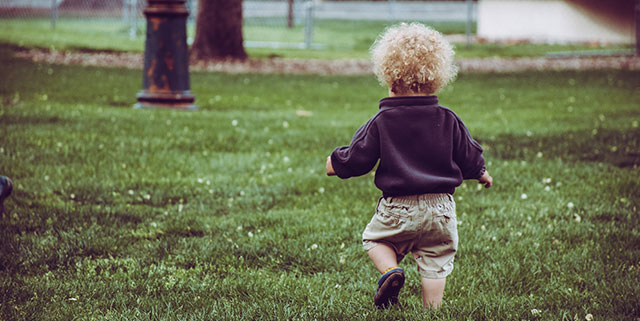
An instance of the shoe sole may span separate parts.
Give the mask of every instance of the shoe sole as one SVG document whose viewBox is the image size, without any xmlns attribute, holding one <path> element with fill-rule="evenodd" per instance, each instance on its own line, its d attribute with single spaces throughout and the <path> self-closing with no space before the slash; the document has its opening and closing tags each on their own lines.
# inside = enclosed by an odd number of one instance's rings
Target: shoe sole
<svg viewBox="0 0 640 321">
<path fill-rule="evenodd" d="M 383 309 L 389 307 L 389 306 L 398 302 L 398 295 L 404 284 L 405 278 L 403 272 L 395 272 L 390 274 L 377 291 L 376 295 L 374 298 L 374 302 L 376 306 Z"/>
<path fill-rule="evenodd" d="M 4 214 L 4 200 L 9 196 L 10 196 L 12 191 L 13 185 L 11 180 L 7 178 L 6 181 L 6 185 L 2 189 L 2 191 L 0 191 L 0 214 Z"/>
</svg>

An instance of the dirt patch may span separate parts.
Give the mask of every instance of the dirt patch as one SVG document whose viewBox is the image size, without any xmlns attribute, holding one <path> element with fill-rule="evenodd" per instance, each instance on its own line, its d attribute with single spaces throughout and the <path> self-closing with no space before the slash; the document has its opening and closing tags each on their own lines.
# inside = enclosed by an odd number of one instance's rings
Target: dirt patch
<svg viewBox="0 0 640 321">
<path fill-rule="evenodd" d="M 327 60 L 315 59 L 300 59 L 267 58 L 263 59 L 251 59 L 243 61 L 231 60 L 190 61 L 190 71 L 210 71 L 232 73 L 276 73 L 299 74 L 352 75 L 371 74 L 371 65 L 368 60 L 360 59 Z M 490 72 L 494 73 L 533 70 L 586 70 L 601 69 L 640 70 L 640 56 L 618 56 L 571 57 L 559 58 L 539 57 L 517 58 L 460 58 L 456 60 L 461 72 Z M 113 52 L 88 52 L 54 51 L 42 49 L 15 50 L 16 57 L 38 62 L 44 62 L 58 64 L 73 64 L 87 66 L 120 67 L 141 69 L 143 65 L 143 53 Z"/>
</svg>

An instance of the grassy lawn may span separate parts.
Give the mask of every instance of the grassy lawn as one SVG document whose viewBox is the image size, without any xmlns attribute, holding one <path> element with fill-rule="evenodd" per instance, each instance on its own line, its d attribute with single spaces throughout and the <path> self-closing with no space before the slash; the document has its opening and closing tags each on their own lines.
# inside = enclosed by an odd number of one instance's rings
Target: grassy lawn
<svg viewBox="0 0 640 321">
<path fill-rule="evenodd" d="M 379 194 L 370 175 L 345 181 L 324 176 L 324 160 L 334 147 L 348 143 L 355 130 L 377 111 L 377 102 L 385 93 L 372 76 L 313 76 L 192 73 L 191 81 L 200 111 L 132 110 L 142 79 L 140 70 L 132 70 L 39 64 L 13 59 L 8 49 L 0 47 L 0 173 L 14 179 L 14 193 L 5 203 L 7 212 L 0 218 L 0 320 L 287 320 L 387 320 L 391 319 L 474 320 L 582 320 L 591 313 L 595 320 L 637 320 L 640 316 L 640 170 L 640 73 L 623 71 L 535 72 L 508 74 L 463 74 L 440 95 L 441 102 L 456 111 L 483 146 L 495 187 L 479 191 L 471 180 L 457 190 L 460 248 L 453 274 L 448 279 L 444 306 L 436 312 L 422 310 L 418 274 L 410 259 L 402 262 L 409 276 L 398 307 L 380 312 L 371 303 L 378 275 L 360 245 L 360 235 L 372 214 Z"/>
<path fill-rule="evenodd" d="M 130 40 L 128 26 L 119 19 L 84 19 L 62 18 L 57 21 L 55 29 L 52 31 L 49 19 L 11 19 L 1 18 L 0 23 L 0 43 L 9 43 L 25 47 L 42 47 L 60 50 L 91 50 L 144 51 L 145 21 L 140 19 L 137 39 Z M 375 39 L 390 23 L 385 21 L 357 21 L 319 20 L 314 23 L 313 43 L 324 46 L 323 49 L 313 50 L 257 48 L 247 47 L 250 57 L 257 58 L 272 57 L 336 59 L 355 58 L 368 59 L 368 50 Z M 631 49 L 631 46 L 613 45 L 602 46 L 580 45 L 547 45 L 520 43 L 514 44 L 477 43 L 470 47 L 462 43 L 457 45 L 457 57 L 489 57 L 496 56 L 511 57 L 542 56 L 549 52 L 591 50 L 618 50 Z M 244 26 L 244 40 L 249 41 L 274 42 L 283 44 L 304 42 L 304 26 L 297 26 L 291 29 L 270 22 L 270 24 L 249 23 Z M 445 34 L 465 34 L 465 23 L 437 22 L 425 22 Z M 188 27 L 188 37 L 194 37 L 194 25 Z"/>
</svg>

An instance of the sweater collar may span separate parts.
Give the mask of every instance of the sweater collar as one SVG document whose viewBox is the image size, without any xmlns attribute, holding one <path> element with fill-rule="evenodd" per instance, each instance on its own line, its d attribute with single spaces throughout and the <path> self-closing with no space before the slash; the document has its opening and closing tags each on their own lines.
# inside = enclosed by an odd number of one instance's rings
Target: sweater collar
<svg viewBox="0 0 640 321">
<path fill-rule="evenodd" d="M 409 96 L 391 97 L 387 97 L 380 100 L 380 109 L 387 107 L 388 108 L 402 106 L 430 106 L 438 104 L 438 100 L 437 96 L 433 95 L 434 96 Z"/>
</svg>

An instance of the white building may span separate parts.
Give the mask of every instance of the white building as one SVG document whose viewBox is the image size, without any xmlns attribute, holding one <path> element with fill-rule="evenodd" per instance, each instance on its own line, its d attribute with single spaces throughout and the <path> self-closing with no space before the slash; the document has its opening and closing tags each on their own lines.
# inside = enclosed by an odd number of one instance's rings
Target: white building
<svg viewBox="0 0 640 321">
<path fill-rule="evenodd" d="M 478 21 L 477 32 L 479 37 L 494 41 L 517 40 L 527 40 L 535 42 L 563 43 L 580 42 L 616 43 L 631 44 L 635 43 L 635 19 L 634 12 L 635 0 L 478 0 Z"/>
</svg>

